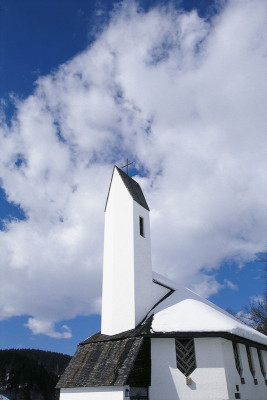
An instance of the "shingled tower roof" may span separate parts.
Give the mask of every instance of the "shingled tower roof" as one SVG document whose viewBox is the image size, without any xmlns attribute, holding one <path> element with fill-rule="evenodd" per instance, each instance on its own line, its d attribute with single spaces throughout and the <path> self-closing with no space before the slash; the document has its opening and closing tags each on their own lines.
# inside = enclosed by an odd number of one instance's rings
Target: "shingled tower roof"
<svg viewBox="0 0 267 400">
<path fill-rule="evenodd" d="M 140 186 L 136 181 L 119 168 L 115 165 L 113 170 L 113 174 L 116 168 L 119 173 L 125 186 L 129 192 L 133 199 L 136 202 L 147 210 L 150 211 L 144 195 Z M 108 194 L 106 202 L 105 210 L 106 212 L 107 201 L 108 203 L 109 191 Z M 112 177 L 113 179 L 113 175 L 112 173 Z M 112 178 L 111 181 L 112 183 Z M 109 190 L 110 192 L 110 187 Z"/>
</svg>

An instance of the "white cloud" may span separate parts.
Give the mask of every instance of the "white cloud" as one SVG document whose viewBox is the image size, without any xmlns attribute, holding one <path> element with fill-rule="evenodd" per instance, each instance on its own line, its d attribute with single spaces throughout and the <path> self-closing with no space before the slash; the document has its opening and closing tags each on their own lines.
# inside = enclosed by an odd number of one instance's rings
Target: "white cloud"
<svg viewBox="0 0 267 400">
<path fill-rule="evenodd" d="M 27 324 L 25 324 L 25 327 L 27 327 L 31 330 L 34 335 L 41 334 L 43 334 L 56 339 L 63 339 L 61 338 L 67 339 L 72 337 L 71 331 L 69 327 L 63 324 L 61 328 L 62 332 L 56 332 L 54 328 L 54 324 L 49 321 L 41 321 L 37 319 L 33 318 L 29 318 Z"/>
<path fill-rule="evenodd" d="M 225 287 L 235 291 L 238 291 L 238 286 L 231 281 L 227 279 L 224 279 L 224 283 Z"/>
<path fill-rule="evenodd" d="M 64 336 L 69 332 L 55 333 L 54 322 L 100 311 L 103 235 L 104 205 L 113 163 L 121 164 L 126 157 L 133 159 L 136 167 L 146 171 L 145 177 L 140 178 L 151 209 L 153 264 L 156 270 L 199 290 L 204 296 L 214 293 L 223 287 L 210 274 L 213 268 L 218 268 L 224 260 L 234 260 L 239 264 L 253 259 L 256 253 L 266 250 L 266 122 L 267 85 L 266 80 L 267 4 L 260 0 L 232 0 L 208 23 L 195 13 L 176 12 L 173 8 L 156 8 L 146 13 L 138 12 L 134 3 L 128 2 L 117 8 L 109 24 L 90 47 L 49 75 L 38 79 L 34 93 L 25 100 L 17 103 L 17 114 L 10 129 L 2 123 L 0 139 L 1 181 L 9 200 L 19 204 L 28 216 L 25 221 L 9 223 L 7 230 L 0 232 L 1 267 L 0 296 L 0 318 L 26 314 L 31 315 L 28 326 L 33 332 Z M 24 159 L 19 168 L 15 163 L 18 158 Z"/>
</svg>

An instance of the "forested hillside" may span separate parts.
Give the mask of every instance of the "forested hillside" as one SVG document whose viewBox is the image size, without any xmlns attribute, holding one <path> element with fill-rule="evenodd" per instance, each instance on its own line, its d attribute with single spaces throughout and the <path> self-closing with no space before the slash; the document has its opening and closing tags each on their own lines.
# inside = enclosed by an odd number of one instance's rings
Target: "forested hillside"
<svg viewBox="0 0 267 400">
<path fill-rule="evenodd" d="M 58 390 L 55 389 L 56 383 L 66 367 L 71 357 L 63 354 L 38 350 L 22 349 L 11 349 L 9 350 L 0 350 L 0 394 L 7 396 L 10 400 L 57 400 L 59 396 Z"/>
</svg>

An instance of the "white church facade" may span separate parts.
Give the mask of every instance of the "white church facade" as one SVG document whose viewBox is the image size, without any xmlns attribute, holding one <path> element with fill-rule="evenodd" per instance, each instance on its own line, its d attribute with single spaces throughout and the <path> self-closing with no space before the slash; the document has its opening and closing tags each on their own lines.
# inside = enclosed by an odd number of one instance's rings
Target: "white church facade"
<svg viewBox="0 0 267 400">
<path fill-rule="evenodd" d="M 105 208 L 105 227 L 101 331 L 79 344 L 76 352 L 57 385 L 60 390 L 60 400 L 231 400 L 235 399 L 252 400 L 267 400 L 267 337 L 242 323 L 220 308 L 186 288 L 152 272 L 150 237 L 149 208 L 139 184 L 115 165 L 113 172 Z"/>
</svg>

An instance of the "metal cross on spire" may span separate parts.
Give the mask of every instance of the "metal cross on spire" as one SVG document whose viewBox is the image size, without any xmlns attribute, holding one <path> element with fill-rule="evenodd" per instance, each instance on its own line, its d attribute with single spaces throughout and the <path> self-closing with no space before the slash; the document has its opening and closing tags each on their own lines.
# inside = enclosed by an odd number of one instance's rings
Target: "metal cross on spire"
<svg viewBox="0 0 267 400">
<path fill-rule="evenodd" d="M 134 163 L 132 162 L 130 162 L 129 164 L 128 159 L 126 159 L 126 163 L 127 161 L 126 165 L 125 165 L 120 168 L 125 168 L 126 166 L 126 172 L 128 176 L 128 166 Z"/>
</svg>

